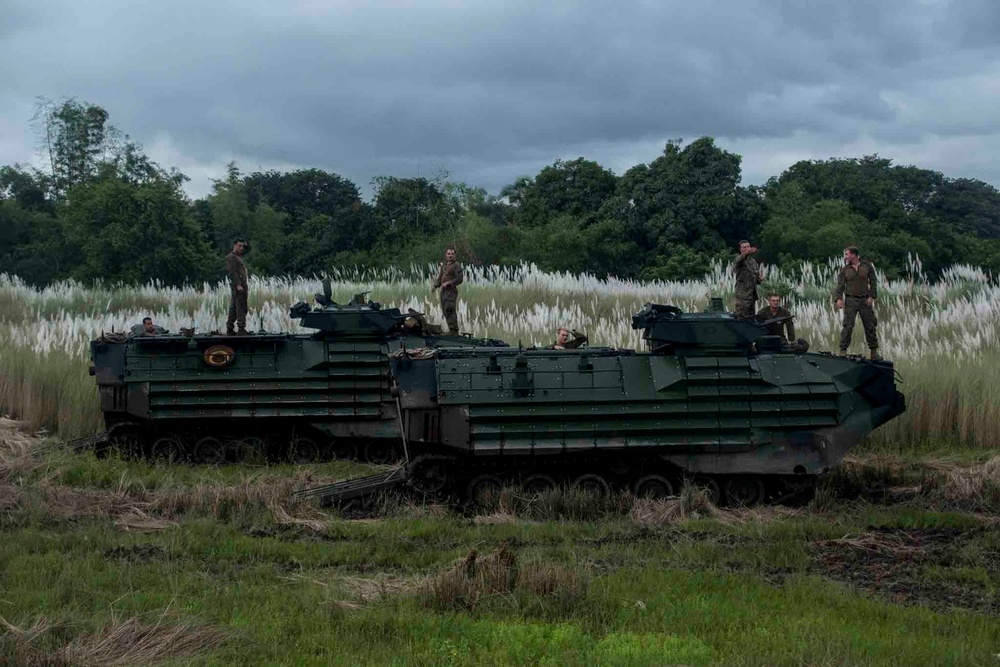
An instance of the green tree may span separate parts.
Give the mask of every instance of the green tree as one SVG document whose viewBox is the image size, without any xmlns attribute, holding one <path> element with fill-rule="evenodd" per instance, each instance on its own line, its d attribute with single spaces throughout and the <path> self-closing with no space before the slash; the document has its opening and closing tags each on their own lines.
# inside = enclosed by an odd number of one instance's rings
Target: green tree
<svg viewBox="0 0 1000 667">
<path fill-rule="evenodd" d="M 214 181 L 212 194 L 207 199 L 211 215 L 212 244 L 218 259 L 216 263 L 218 274 L 222 273 L 222 258 L 230 251 L 235 240 L 242 239 L 251 243 L 251 253 L 246 260 L 253 274 L 274 275 L 288 273 L 288 267 L 284 261 L 288 241 L 284 231 L 287 215 L 276 210 L 267 204 L 261 204 L 254 210 L 250 205 L 247 185 L 235 163 L 230 163 L 227 168 L 227 179 Z"/>
<path fill-rule="evenodd" d="M 73 271 L 74 277 L 84 280 L 97 279 L 135 283 L 157 280 L 174 286 L 206 279 L 211 262 L 209 246 L 190 211 L 177 179 L 158 179 L 134 184 L 116 175 L 110 175 L 98 180 L 74 186 L 68 193 L 69 200 L 62 214 L 68 241 L 80 261 Z"/>
</svg>

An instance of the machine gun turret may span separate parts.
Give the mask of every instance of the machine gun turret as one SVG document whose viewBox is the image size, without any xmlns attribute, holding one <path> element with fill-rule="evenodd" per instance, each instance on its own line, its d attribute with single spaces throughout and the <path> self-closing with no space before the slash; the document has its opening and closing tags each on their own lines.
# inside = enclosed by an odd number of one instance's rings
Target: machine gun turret
<svg viewBox="0 0 1000 667">
<path fill-rule="evenodd" d="M 323 278 L 323 292 L 314 295 L 318 306 L 311 309 L 306 302 L 299 301 L 290 308 L 289 316 L 293 319 L 300 319 L 302 326 L 318 330 L 324 334 L 334 334 L 339 337 L 347 338 L 358 337 L 387 336 L 400 330 L 401 326 L 407 315 L 402 314 L 398 308 L 382 309 L 378 302 L 368 301 L 367 296 L 370 292 L 362 292 L 353 296 L 348 304 L 341 305 L 332 300 L 332 290 L 329 278 Z"/>
<path fill-rule="evenodd" d="M 649 349 L 655 353 L 674 354 L 681 356 L 698 356 L 734 354 L 747 354 L 752 352 L 754 344 L 758 343 L 758 351 L 780 349 L 783 343 L 779 336 L 768 336 L 767 325 L 785 321 L 789 316 L 780 317 L 769 320 L 747 319 L 737 319 L 731 313 L 721 312 L 687 313 L 672 305 L 647 304 L 643 310 L 633 316 L 632 328 L 643 330 L 643 339 L 648 341 Z"/>
</svg>

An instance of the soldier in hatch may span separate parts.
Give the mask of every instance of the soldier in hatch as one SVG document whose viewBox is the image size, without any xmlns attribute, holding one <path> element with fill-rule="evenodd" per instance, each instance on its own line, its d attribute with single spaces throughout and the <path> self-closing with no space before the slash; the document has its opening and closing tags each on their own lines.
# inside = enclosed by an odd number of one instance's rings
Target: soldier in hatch
<svg viewBox="0 0 1000 667">
<path fill-rule="evenodd" d="M 845 356 L 850 345 L 856 318 L 860 315 L 871 360 L 881 360 L 882 356 L 878 353 L 877 322 L 874 306 L 877 295 L 876 273 L 874 265 L 869 260 L 861 259 L 859 249 L 854 246 L 846 247 L 844 255 L 845 265 L 839 272 L 834 296 L 836 309 L 844 309 L 842 330 L 840 340 L 840 355 Z"/>
<path fill-rule="evenodd" d="M 783 317 L 791 317 L 791 313 L 787 309 L 780 305 L 781 297 L 775 293 L 768 296 L 768 305 L 761 309 L 756 315 L 760 320 L 765 321 Z M 794 325 L 792 319 L 788 319 L 784 321 L 772 323 L 766 326 L 769 335 L 774 335 L 781 336 L 788 342 L 796 341 Z"/>
<path fill-rule="evenodd" d="M 563 327 L 558 330 L 556 340 L 548 349 L 561 350 L 577 349 L 588 341 L 588 337 L 574 330 L 572 331 Z M 572 333 L 573 338 L 571 341 L 569 338 Z"/>
<path fill-rule="evenodd" d="M 226 335 L 247 335 L 246 322 L 248 307 L 248 272 L 242 256 L 250 250 L 250 244 L 242 240 L 235 240 L 232 251 L 227 255 L 225 260 L 227 276 L 231 287 L 231 298 L 227 322 Z M 238 325 L 238 331 L 234 331 L 234 325 Z"/>
<path fill-rule="evenodd" d="M 445 260 L 441 265 L 433 284 L 434 289 L 441 288 L 440 302 L 450 334 L 459 334 L 459 328 L 457 316 L 458 286 L 464 281 L 464 274 L 462 266 L 456 259 L 456 253 L 454 248 L 448 247 L 445 254 Z"/>
<path fill-rule="evenodd" d="M 439 325 L 428 323 L 424 315 L 411 308 L 408 311 L 408 315 L 403 322 L 403 327 L 405 332 L 412 335 L 439 335 L 443 334 L 443 328 Z"/>
<path fill-rule="evenodd" d="M 166 334 L 167 330 L 162 327 L 154 324 L 151 317 L 144 317 L 141 324 L 135 325 L 130 329 L 133 336 L 138 336 L 151 337 Z"/>
<path fill-rule="evenodd" d="M 750 318 L 756 313 L 757 287 L 763 280 L 758 264 L 751 256 L 757 252 L 757 248 L 750 245 L 749 241 L 743 240 L 739 244 L 739 254 L 736 259 L 733 266 L 735 277 L 735 317 L 740 318 Z"/>
</svg>

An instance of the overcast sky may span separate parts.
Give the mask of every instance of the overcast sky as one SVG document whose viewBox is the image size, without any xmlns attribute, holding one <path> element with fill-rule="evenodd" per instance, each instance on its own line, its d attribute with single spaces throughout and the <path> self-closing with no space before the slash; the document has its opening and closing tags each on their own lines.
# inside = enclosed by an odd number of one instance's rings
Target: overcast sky
<svg viewBox="0 0 1000 667">
<path fill-rule="evenodd" d="M 760 183 L 799 160 L 879 154 L 892 160 L 1000 184 L 1000 8 L 996 0 L 674 1 L 467 1 L 245 0 L 234 1 L 0 0 L 0 164 L 38 163 L 36 139 L 29 125 L 35 97 L 75 97 L 107 108 L 112 123 L 143 144 L 152 159 L 189 175 L 188 193 L 201 197 L 234 159 L 243 171 L 317 167 L 347 176 L 367 193 L 373 175 L 428 176 L 446 169 L 452 178 L 497 192 L 506 184 L 559 159 L 590 158 L 619 173 L 658 157 L 667 139 L 713 136 L 721 147 L 743 155 L 743 183 Z"/>
</svg>

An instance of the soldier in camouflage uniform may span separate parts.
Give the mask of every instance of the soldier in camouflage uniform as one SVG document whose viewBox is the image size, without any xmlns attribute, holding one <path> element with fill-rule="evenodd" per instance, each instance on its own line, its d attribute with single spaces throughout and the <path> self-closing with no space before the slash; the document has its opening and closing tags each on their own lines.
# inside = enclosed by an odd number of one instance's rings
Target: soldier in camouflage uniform
<svg viewBox="0 0 1000 667">
<path fill-rule="evenodd" d="M 245 252 L 249 250 L 249 243 L 242 240 L 236 240 L 231 253 L 226 256 L 225 262 L 227 276 L 229 280 L 231 289 L 231 299 L 227 322 L 227 335 L 247 335 L 246 320 L 248 308 L 248 272 L 242 257 Z M 234 331 L 234 325 L 238 325 L 238 331 Z"/>
<path fill-rule="evenodd" d="M 448 247 L 445 254 L 445 260 L 441 265 L 433 285 L 434 289 L 441 288 L 440 301 L 450 334 L 459 334 L 459 329 L 457 315 L 458 285 L 462 284 L 464 277 L 462 265 L 456 259 L 456 253 L 454 248 Z"/>
<path fill-rule="evenodd" d="M 765 321 L 783 317 L 792 317 L 789 310 L 780 305 L 781 299 L 780 295 L 773 294 L 768 296 L 768 305 L 761 309 L 757 314 L 758 319 Z M 791 318 L 784 321 L 768 324 L 766 328 L 769 335 L 773 335 L 782 336 L 787 341 L 791 342 L 796 341 L 794 324 Z"/>
<path fill-rule="evenodd" d="M 844 308 L 843 325 L 840 341 L 840 354 L 845 355 L 850 345 L 856 318 L 860 315 L 871 360 L 881 360 L 882 356 L 878 353 L 877 320 L 874 308 L 874 303 L 877 297 L 876 270 L 871 262 L 860 258 L 859 248 L 851 246 L 844 251 L 845 266 L 840 270 L 834 295 L 836 309 Z"/>
<path fill-rule="evenodd" d="M 734 313 L 737 318 L 749 318 L 754 316 L 756 312 L 757 290 L 757 285 L 763 281 L 757 262 L 751 256 L 757 252 L 757 248 L 752 246 L 748 241 L 742 240 L 739 244 L 739 254 L 735 260 L 733 267 L 735 278 L 735 306 Z"/>
</svg>

